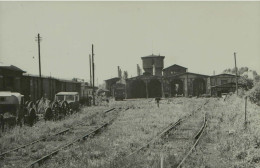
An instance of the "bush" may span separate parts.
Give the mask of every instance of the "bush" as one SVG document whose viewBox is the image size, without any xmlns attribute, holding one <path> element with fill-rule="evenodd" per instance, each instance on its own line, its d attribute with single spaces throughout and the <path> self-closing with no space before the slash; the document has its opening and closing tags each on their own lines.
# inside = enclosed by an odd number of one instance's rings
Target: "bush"
<svg viewBox="0 0 260 168">
<path fill-rule="evenodd" d="M 260 105 L 260 82 L 256 83 L 255 85 L 247 94 L 248 97 L 251 102 L 256 104 L 259 105 Z"/>
</svg>

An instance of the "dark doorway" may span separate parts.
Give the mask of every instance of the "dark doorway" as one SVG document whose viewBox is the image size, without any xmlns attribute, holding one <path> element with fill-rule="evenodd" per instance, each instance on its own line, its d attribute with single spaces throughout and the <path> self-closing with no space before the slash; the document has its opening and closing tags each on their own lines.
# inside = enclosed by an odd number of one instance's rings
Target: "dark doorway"
<svg viewBox="0 0 260 168">
<path fill-rule="evenodd" d="M 171 96 L 175 97 L 175 96 L 179 95 L 183 95 L 183 83 L 181 79 L 174 79 L 173 82 L 172 80 L 170 84 L 171 88 Z"/>
<path fill-rule="evenodd" d="M 193 82 L 193 95 L 195 96 L 199 96 L 206 93 L 206 86 L 205 81 L 201 78 L 196 78 Z"/>
<path fill-rule="evenodd" d="M 148 84 L 148 94 L 149 98 L 161 97 L 162 96 L 161 85 L 160 81 L 156 79 L 152 79 Z"/>
<path fill-rule="evenodd" d="M 144 82 L 145 81 L 140 80 L 136 80 L 131 84 L 130 88 L 131 86 L 130 92 L 131 90 L 131 98 L 146 98 L 146 86 Z"/>
</svg>

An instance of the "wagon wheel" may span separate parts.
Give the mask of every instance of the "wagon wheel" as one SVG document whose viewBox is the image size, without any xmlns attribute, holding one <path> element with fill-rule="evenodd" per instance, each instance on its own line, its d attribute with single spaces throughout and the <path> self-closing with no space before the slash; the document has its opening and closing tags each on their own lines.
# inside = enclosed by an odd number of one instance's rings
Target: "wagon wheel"
<svg viewBox="0 0 260 168">
<path fill-rule="evenodd" d="M 36 104 L 37 108 L 41 100 L 40 98 L 39 100 L 37 100 L 35 104 Z"/>
<path fill-rule="evenodd" d="M 69 105 L 67 101 L 62 101 L 61 103 L 61 107 L 62 111 L 61 111 L 63 115 L 65 115 L 69 114 L 70 110 L 70 109 Z"/>
<path fill-rule="evenodd" d="M 33 108 L 29 110 L 28 124 L 31 126 L 35 123 L 37 118 L 36 113 L 36 112 Z"/>
<path fill-rule="evenodd" d="M 44 118 L 45 120 L 49 120 L 53 119 L 53 113 L 51 109 L 51 107 L 50 109 L 49 107 L 45 109 L 45 111 L 44 115 L 45 113 Z"/>
<path fill-rule="evenodd" d="M 24 105 L 26 107 L 27 107 L 30 101 L 26 101 Z"/>
<path fill-rule="evenodd" d="M 18 112 L 17 123 L 17 125 L 20 125 L 20 127 L 24 125 L 25 121 L 25 116 L 27 112 L 27 108 L 26 107 L 22 107 Z"/>
<path fill-rule="evenodd" d="M 69 105 L 70 112 L 72 113 L 76 110 L 74 106 L 74 103 L 72 102 L 70 102 Z"/>
<path fill-rule="evenodd" d="M 53 113 L 53 118 L 56 119 L 58 118 L 59 113 L 60 109 L 59 104 L 57 101 L 55 101 L 51 103 L 51 109 Z"/>
<path fill-rule="evenodd" d="M 34 108 L 35 107 L 35 103 L 33 101 L 29 101 L 27 105 L 28 108 Z"/>
</svg>

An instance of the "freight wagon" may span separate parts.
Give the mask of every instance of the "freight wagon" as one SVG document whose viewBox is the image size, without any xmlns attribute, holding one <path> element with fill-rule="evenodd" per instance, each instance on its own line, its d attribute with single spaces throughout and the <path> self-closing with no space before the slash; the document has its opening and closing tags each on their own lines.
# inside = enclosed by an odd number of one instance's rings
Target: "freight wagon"
<svg viewBox="0 0 260 168">
<path fill-rule="evenodd" d="M 49 77 L 42 77 L 41 80 L 38 76 L 28 75 L 23 75 L 21 81 L 21 92 L 24 96 L 26 101 L 34 101 L 39 100 L 43 95 L 46 99 L 53 100 L 54 100 L 55 94 L 62 91 L 67 92 L 76 92 L 81 93 L 81 83 L 79 82 L 72 81 L 66 80 L 62 80 Z M 42 88 L 41 86 L 41 82 L 43 86 Z M 42 91 L 42 95 L 41 97 L 41 93 Z"/>
</svg>

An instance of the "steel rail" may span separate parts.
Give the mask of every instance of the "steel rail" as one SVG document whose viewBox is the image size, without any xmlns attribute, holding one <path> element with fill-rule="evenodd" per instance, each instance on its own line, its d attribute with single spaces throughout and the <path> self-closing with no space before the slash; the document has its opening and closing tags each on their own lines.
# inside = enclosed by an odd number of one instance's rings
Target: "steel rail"
<svg viewBox="0 0 260 168">
<path fill-rule="evenodd" d="M 164 129 L 163 130 L 160 134 L 156 136 L 151 140 L 147 143 L 135 151 L 125 157 L 119 160 L 122 160 L 129 157 L 134 154 L 137 153 L 147 147 L 149 147 L 149 143 L 150 144 L 161 137 L 168 132 L 174 128 L 175 128 L 179 125 L 186 120 L 187 120 L 187 118 L 192 116 L 196 112 L 202 109 L 202 107 L 206 105 L 209 101 L 208 99 L 207 101 L 198 108 L 197 109 L 192 111 L 191 114 L 187 115 L 180 119 L 176 122 L 174 124 L 172 123 L 169 125 Z M 205 120 L 205 114 L 204 116 L 204 122 Z"/>
<path fill-rule="evenodd" d="M 26 167 L 30 168 L 28 167 L 33 167 L 34 165 L 39 164 L 39 165 L 41 164 L 52 156 L 56 154 L 63 149 L 72 145 L 75 143 L 81 141 L 79 140 L 84 140 L 90 136 L 91 135 L 95 135 L 103 128 L 108 126 L 115 118 L 112 119 L 108 122 L 102 125 L 96 129 L 92 131 L 91 132 L 84 135 L 79 138 L 77 138 L 71 142 L 66 144 L 62 146 L 57 148 L 57 149 L 50 153 L 35 161 L 31 163 Z"/>
<path fill-rule="evenodd" d="M 127 157 L 128 157 L 134 154 L 135 153 L 136 153 L 147 147 L 149 147 L 149 143 L 150 144 L 156 140 L 160 138 L 165 134 L 171 130 L 175 128 L 179 125 L 181 125 L 179 124 L 187 119 L 185 118 L 192 116 L 194 112 L 201 110 L 202 107 L 206 105 L 209 101 L 207 101 L 203 104 L 197 109 L 193 111 L 192 111 L 190 115 L 187 115 L 181 119 L 180 118 L 177 122 L 169 124 L 160 134 L 156 136 L 151 140 L 147 143 L 132 153 L 126 156 Z M 204 119 L 205 121 L 205 116 Z"/>
<path fill-rule="evenodd" d="M 141 147 L 135 151 L 125 157 L 125 158 L 129 157 L 134 154 L 137 153 L 147 147 L 149 147 L 149 145 L 155 141 L 160 138 L 168 132 L 178 126 L 182 121 L 180 118 L 177 122 L 169 124 L 166 128 L 164 128 L 162 132 L 158 135 L 157 135 L 152 139 L 145 144 Z"/>
<path fill-rule="evenodd" d="M 202 135 L 204 132 L 207 125 L 207 121 L 205 117 L 204 116 L 204 121 L 203 125 L 195 137 L 196 141 L 195 142 L 189 151 L 178 165 L 177 168 L 180 168 L 181 166 L 192 152 L 195 148 L 197 145 L 202 136 Z"/>
<path fill-rule="evenodd" d="M 0 154 L 0 157 L 2 157 L 7 154 L 18 150 L 32 145 L 41 141 L 43 141 L 47 139 L 49 137 L 51 137 L 64 134 L 65 133 L 77 126 L 83 125 L 85 124 L 84 122 L 80 122 L 80 123 L 69 128 L 61 131 L 55 134 L 51 135 L 50 135 L 47 137 L 37 139 L 32 142 L 30 142 L 24 145 L 22 145 L 13 149 L 7 151 Z M 112 108 L 110 109 L 103 112 L 105 113 L 115 110 L 115 108 Z M 96 113 L 92 115 L 88 118 L 93 118 L 100 113 Z"/>
<path fill-rule="evenodd" d="M 116 109 L 114 108 L 107 110 L 103 113 L 107 113 Z"/>
</svg>

